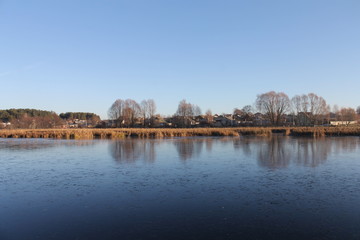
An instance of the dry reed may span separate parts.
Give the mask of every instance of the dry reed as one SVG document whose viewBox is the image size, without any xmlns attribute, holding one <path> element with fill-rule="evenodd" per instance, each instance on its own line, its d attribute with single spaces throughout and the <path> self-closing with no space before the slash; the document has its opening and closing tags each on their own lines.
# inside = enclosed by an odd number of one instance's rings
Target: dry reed
<svg viewBox="0 0 360 240">
<path fill-rule="evenodd" d="M 329 136 L 360 136 L 360 127 L 291 127 L 243 127 L 241 128 L 198 128 L 176 129 L 144 129 L 140 128 L 98 129 L 27 129 L 5 130 L 0 130 L 0 138 L 42 138 L 65 139 L 117 139 L 129 137 L 146 138 L 160 138 L 183 137 L 208 136 L 239 136 L 243 135 L 262 136 L 270 136 L 274 134 L 278 134 L 294 136 L 310 136 L 314 137 Z"/>
</svg>

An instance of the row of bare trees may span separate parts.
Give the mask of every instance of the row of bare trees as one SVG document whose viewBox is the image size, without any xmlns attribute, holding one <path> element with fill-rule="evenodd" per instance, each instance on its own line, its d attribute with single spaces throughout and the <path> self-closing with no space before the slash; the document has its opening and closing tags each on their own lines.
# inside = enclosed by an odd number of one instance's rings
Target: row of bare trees
<svg viewBox="0 0 360 240">
<path fill-rule="evenodd" d="M 262 125 L 270 125 L 277 126 L 287 124 L 303 126 L 318 125 L 327 123 L 330 119 L 349 122 L 354 120 L 358 117 L 355 109 L 349 108 L 342 108 L 339 110 L 335 105 L 333 110 L 326 102 L 324 98 L 313 93 L 299 95 L 289 98 L 287 94 L 280 92 L 271 91 L 266 93 L 260 94 L 256 97 L 255 106 L 256 110 L 262 114 L 262 118 L 266 121 Z M 123 99 L 117 99 L 110 108 L 108 113 L 110 118 L 115 121 L 116 127 L 130 127 L 142 125 L 144 127 L 154 127 L 156 108 L 155 101 L 151 99 L 147 100 L 143 100 L 140 104 L 131 99 L 121 100 Z M 179 104 L 176 112 L 173 117 L 174 126 L 183 127 L 188 127 L 194 125 L 194 121 L 195 117 L 201 115 L 201 110 L 199 106 L 190 103 L 183 99 Z M 241 109 L 235 109 L 233 113 L 234 119 L 238 120 L 247 125 L 251 125 L 255 118 L 252 106 L 247 105 Z M 213 121 L 213 115 L 209 109 L 202 117 L 210 127 Z M 360 106 L 357 110 L 360 115 Z"/>
<path fill-rule="evenodd" d="M 330 107 L 326 102 L 324 98 L 313 93 L 297 95 L 290 99 L 285 93 L 272 91 L 258 95 L 256 101 L 256 107 L 267 119 L 271 125 L 281 125 L 283 122 L 285 114 L 291 114 L 294 118 L 295 125 L 309 125 L 324 124 L 325 119 L 329 119 L 332 118 L 336 120 L 349 122 L 356 119 L 356 111 L 352 108 L 342 108 L 339 110 L 335 105 L 335 109 L 332 112 Z M 331 113 L 334 116 L 330 116 Z"/>
<path fill-rule="evenodd" d="M 111 106 L 108 112 L 109 118 L 115 121 L 115 127 L 130 127 L 139 126 L 140 124 L 144 127 L 154 127 L 155 118 L 156 110 L 156 106 L 155 101 L 151 99 L 147 100 L 143 100 L 139 105 L 135 100 L 129 99 L 124 100 L 122 99 L 117 99 Z M 185 100 L 181 100 L 179 104 L 176 112 L 173 117 L 175 125 L 181 127 L 188 127 L 191 125 L 193 117 L 201 115 L 201 110 L 199 106 L 190 103 Z M 212 114 L 210 110 L 206 112 L 206 116 L 209 120 L 209 123 L 212 119 Z"/>
<path fill-rule="evenodd" d="M 144 127 L 152 127 L 156 111 L 156 105 L 154 100 L 150 99 L 144 100 L 139 104 L 135 100 L 129 99 L 123 100 L 118 98 L 112 105 L 109 110 L 108 114 L 111 119 L 115 120 L 116 127 L 131 127 L 135 125 L 140 118 Z"/>
<path fill-rule="evenodd" d="M 313 93 L 309 93 L 309 94 L 298 95 L 294 96 L 291 100 L 292 111 L 297 117 L 299 122 L 302 118 L 303 118 L 307 119 L 312 125 L 321 122 L 321 119 L 329 112 L 329 108 L 325 100 L 321 97 Z"/>
</svg>

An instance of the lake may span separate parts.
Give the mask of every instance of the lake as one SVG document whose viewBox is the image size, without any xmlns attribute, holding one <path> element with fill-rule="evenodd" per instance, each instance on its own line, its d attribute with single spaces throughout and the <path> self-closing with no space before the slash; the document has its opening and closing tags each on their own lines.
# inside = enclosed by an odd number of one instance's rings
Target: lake
<svg viewBox="0 0 360 240">
<path fill-rule="evenodd" d="M 169 239 L 360 239 L 360 137 L 317 138 L 276 137 L 192 138 L 158 139 L 92 140 L 10 139 L 0 139 L 0 240 L 39 239 Z"/>
</svg>

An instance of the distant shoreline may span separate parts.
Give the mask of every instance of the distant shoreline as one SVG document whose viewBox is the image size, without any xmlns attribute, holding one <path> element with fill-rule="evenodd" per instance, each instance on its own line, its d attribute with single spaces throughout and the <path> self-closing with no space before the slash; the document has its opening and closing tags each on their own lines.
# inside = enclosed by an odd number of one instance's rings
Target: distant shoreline
<svg viewBox="0 0 360 240">
<path fill-rule="evenodd" d="M 275 135 L 294 136 L 308 136 L 312 137 L 335 136 L 360 136 L 360 127 L 243 127 L 239 128 L 170 128 L 150 128 L 146 129 L 142 128 L 119 128 L 99 129 L 95 128 L 87 129 L 20 129 L 8 130 L 6 129 L 0 130 L 0 138 L 40 138 L 63 139 L 120 139 L 129 137 L 144 138 L 158 138 L 181 137 L 206 136 L 271 136 Z"/>
</svg>

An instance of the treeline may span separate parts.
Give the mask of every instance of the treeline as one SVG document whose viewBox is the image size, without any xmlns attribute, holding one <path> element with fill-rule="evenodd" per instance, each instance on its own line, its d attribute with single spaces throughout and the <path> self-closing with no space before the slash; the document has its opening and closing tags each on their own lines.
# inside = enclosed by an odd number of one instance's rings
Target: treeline
<svg viewBox="0 0 360 240">
<path fill-rule="evenodd" d="M 68 112 L 57 115 L 55 112 L 32 109 L 16 109 L 0 110 L 0 128 L 29 128 L 33 129 L 37 128 L 98 127 L 142 127 L 146 128 L 159 127 L 229 127 L 252 126 L 307 126 L 336 124 L 343 125 L 355 124 L 360 115 L 360 106 L 356 109 L 345 107 L 340 108 L 336 105 L 330 106 L 323 97 L 313 93 L 297 95 L 290 98 L 286 93 L 271 91 L 257 95 L 253 105 L 247 105 L 241 108 L 235 108 L 232 113 L 217 115 L 208 110 L 203 114 L 201 109 L 198 105 L 190 103 L 185 100 L 180 101 L 174 114 L 168 118 L 156 113 L 156 102 L 152 99 L 144 100 L 139 103 L 131 99 L 117 99 L 110 107 L 108 111 L 109 121 L 101 121 L 100 117 L 94 113 L 82 112 Z M 338 123 L 332 123 L 332 121 L 338 121 Z"/>
<path fill-rule="evenodd" d="M 203 114 L 200 107 L 185 100 L 180 101 L 176 111 L 173 116 L 165 118 L 156 113 L 156 105 L 154 100 L 144 100 L 139 104 L 135 100 L 129 99 L 125 100 L 119 99 L 114 102 L 110 108 L 108 113 L 109 117 L 112 121 L 111 127 L 211 127 L 251 126 L 303 126 L 328 125 L 333 121 L 337 121 L 342 125 L 352 124 L 359 118 L 360 112 L 360 106 L 356 110 L 352 108 L 340 108 L 336 105 L 332 106 L 328 105 L 324 98 L 313 93 L 298 95 L 291 98 L 286 94 L 282 92 L 272 91 L 257 95 L 254 105 L 247 105 L 242 108 L 235 108 L 233 112 L 228 114 L 213 115 L 210 109 Z"/>
<path fill-rule="evenodd" d="M 97 115 L 93 113 L 83 112 L 65 112 L 67 113 L 63 113 L 59 114 L 59 117 L 65 120 L 76 120 L 74 119 L 83 120 L 96 121 L 100 121 L 100 117 Z"/>
<path fill-rule="evenodd" d="M 0 110 L 0 128 L 10 128 L 15 129 L 19 128 L 26 129 L 36 129 L 59 128 L 66 128 L 69 121 L 76 120 L 80 119 L 86 121 L 90 124 L 95 125 L 101 120 L 99 116 L 93 113 L 84 113 L 80 112 L 72 113 L 73 112 L 62 113 L 59 115 L 52 111 L 48 111 L 33 109 L 9 109 L 5 110 Z"/>
<path fill-rule="evenodd" d="M 5 110 L 0 110 L 0 120 L 4 123 L 9 123 L 8 128 L 29 128 L 33 129 L 38 128 L 54 128 L 62 124 L 62 120 L 55 112 L 33 109 L 9 109 Z M 0 127 L 5 127 L 5 125 L 1 125 Z"/>
<path fill-rule="evenodd" d="M 43 117 L 50 116 L 55 114 L 55 115 L 57 114 L 51 111 L 48 111 L 32 109 L 8 109 L 6 110 L 0 110 L 0 120 L 2 120 L 4 122 L 9 122 L 15 119 L 19 119 L 25 115 L 29 117 Z"/>
</svg>

